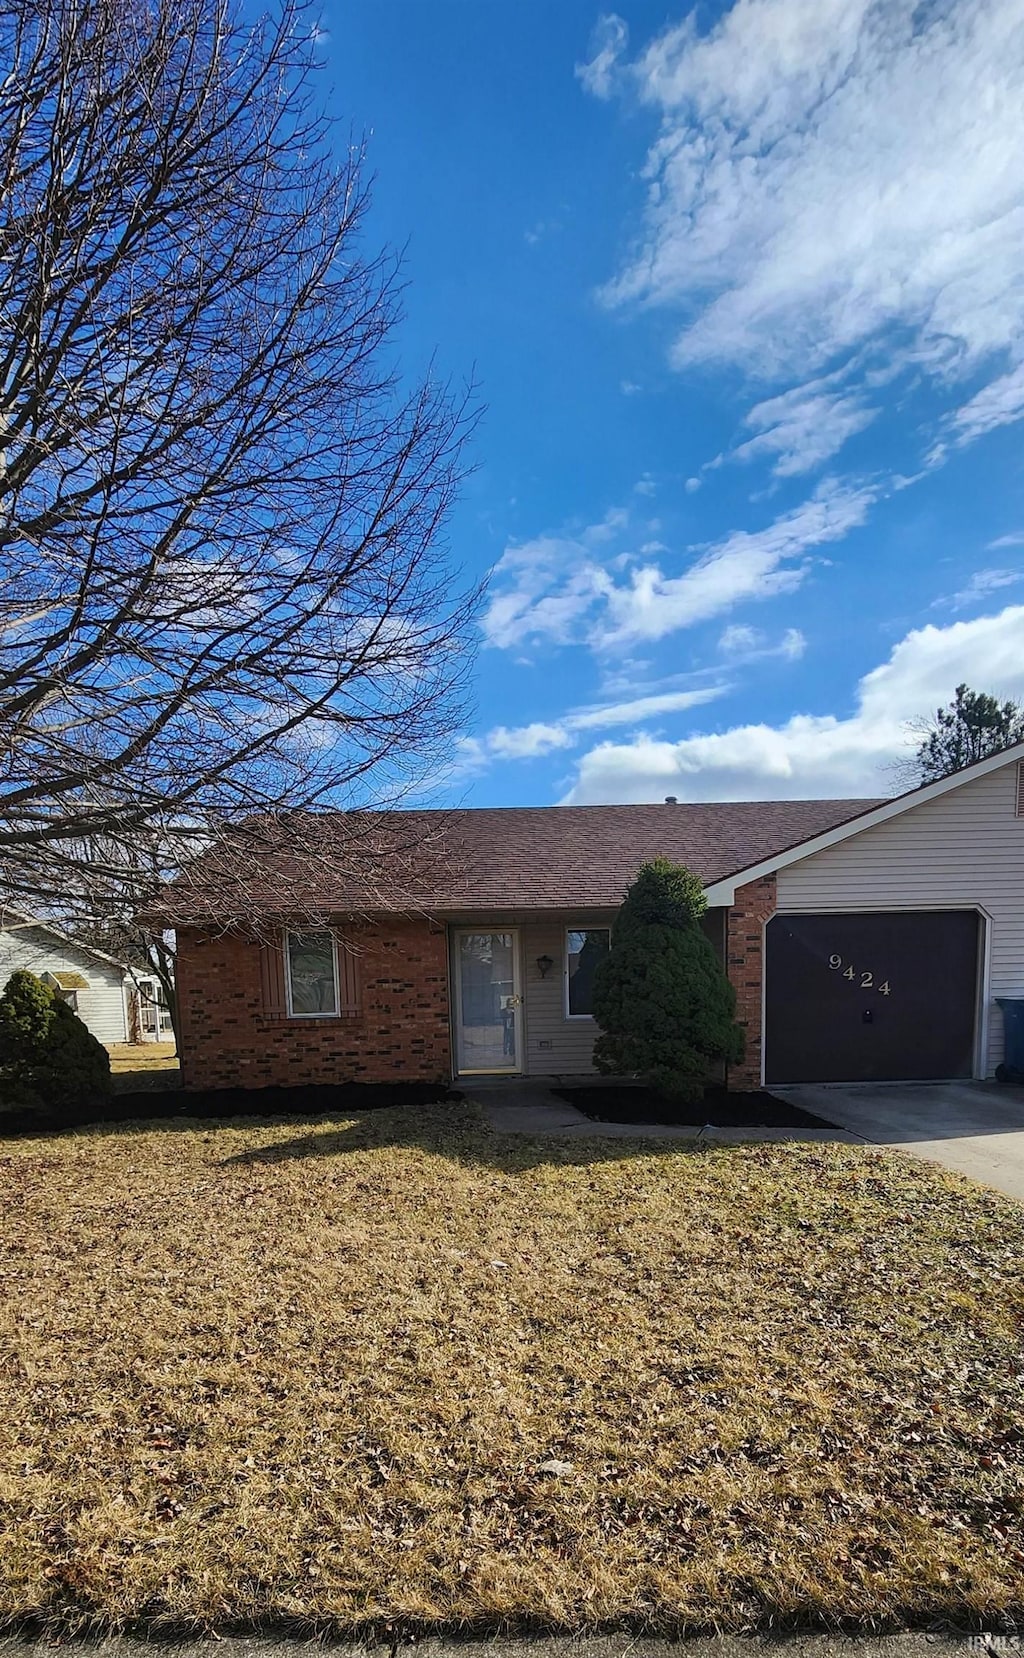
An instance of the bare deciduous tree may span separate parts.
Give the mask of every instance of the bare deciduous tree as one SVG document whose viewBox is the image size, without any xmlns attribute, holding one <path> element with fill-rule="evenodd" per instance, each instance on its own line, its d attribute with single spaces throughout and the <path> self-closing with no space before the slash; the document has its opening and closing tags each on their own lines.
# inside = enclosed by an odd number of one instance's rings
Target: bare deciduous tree
<svg viewBox="0 0 1024 1658">
<path fill-rule="evenodd" d="M 312 14 L 297 0 L 248 27 L 225 0 L 0 0 L 0 315 L 0 886 L 11 901 L 52 910 L 144 895 L 173 841 L 205 839 L 249 814 L 383 797 L 450 732 L 460 704 L 473 602 L 449 570 L 443 528 L 461 475 L 469 405 L 429 378 L 402 393 L 393 362 L 397 296 L 395 260 L 363 250 L 367 189 L 360 146 L 336 162 L 316 95 Z"/>
</svg>

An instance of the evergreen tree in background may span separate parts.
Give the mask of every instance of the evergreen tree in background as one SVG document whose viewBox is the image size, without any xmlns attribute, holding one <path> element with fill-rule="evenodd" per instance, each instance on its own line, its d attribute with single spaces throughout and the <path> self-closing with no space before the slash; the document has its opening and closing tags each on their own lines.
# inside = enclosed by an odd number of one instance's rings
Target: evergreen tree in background
<svg viewBox="0 0 1024 1658">
<path fill-rule="evenodd" d="M 934 717 L 920 728 L 922 739 L 916 751 L 915 762 L 916 781 L 920 784 L 930 783 L 1024 740 L 1024 706 L 1009 700 L 1000 703 L 994 696 L 972 691 L 963 683 L 956 687 L 953 700 L 947 705 L 936 710 Z"/>
<path fill-rule="evenodd" d="M 699 1101 L 714 1066 L 724 1060 L 735 1064 L 743 1055 L 743 1035 L 735 1021 L 735 992 L 699 922 L 707 904 L 700 879 L 687 869 L 661 858 L 643 865 L 628 892 L 613 927 L 610 954 L 596 969 L 592 1009 L 601 1031 L 594 1048 L 595 1066 L 604 1074 L 638 1074 L 659 1091 L 687 1102 Z"/>
</svg>

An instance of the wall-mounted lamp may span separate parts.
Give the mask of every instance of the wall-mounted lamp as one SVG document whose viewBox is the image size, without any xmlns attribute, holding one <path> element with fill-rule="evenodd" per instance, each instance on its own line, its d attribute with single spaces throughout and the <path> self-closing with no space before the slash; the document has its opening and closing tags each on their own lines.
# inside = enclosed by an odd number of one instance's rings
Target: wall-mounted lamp
<svg viewBox="0 0 1024 1658">
<path fill-rule="evenodd" d="M 543 980 L 554 964 L 552 958 L 545 954 L 537 958 L 536 963 L 539 973 Z"/>
</svg>

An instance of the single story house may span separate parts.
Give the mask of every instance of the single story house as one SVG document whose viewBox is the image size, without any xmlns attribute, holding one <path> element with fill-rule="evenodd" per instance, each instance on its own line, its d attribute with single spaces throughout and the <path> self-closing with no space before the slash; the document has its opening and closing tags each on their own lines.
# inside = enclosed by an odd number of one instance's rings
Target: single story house
<svg viewBox="0 0 1024 1658">
<path fill-rule="evenodd" d="M 126 1042 L 173 1039 L 162 991 L 155 976 L 135 973 L 107 953 L 68 937 L 51 923 L 5 908 L 0 914 L 0 992 L 17 969 L 29 970 L 45 982 L 71 1006 L 98 1040 L 108 1046 Z"/>
<path fill-rule="evenodd" d="M 273 829 L 262 852 L 209 857 L 162 895 L 158 920 L 177 931 L 181 1061 L 185 1088 L 589 1072 L 592 1068 L 591 974 L 604 951 L 622 894 L 642 861 L 660 855 L 688 865 L 705 881 L 708 909 L 704 924 L 736 989 L 747 1054 L 727 1079 L 736 1090 L 800 1082 L 990 1077 L 1002 1055 L 1002 1023 L 994 998 L 1024 994 L 1024 748 L 1023 744 L 895 799 L 530 808 L 313 815 Z"/>
</svg>

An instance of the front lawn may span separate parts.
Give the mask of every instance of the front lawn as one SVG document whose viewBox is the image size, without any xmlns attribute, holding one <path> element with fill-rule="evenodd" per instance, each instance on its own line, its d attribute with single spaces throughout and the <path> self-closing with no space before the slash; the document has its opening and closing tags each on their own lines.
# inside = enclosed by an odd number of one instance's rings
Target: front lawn
<svg viewBox="0 0 1024 1658">
<path fill-rule="evenodd" d="M 180 1086 L 180 1069 L 175 1043 L 112 1044 L 109 1049 L 112 1079 L 115 1092 L 126 1093 L 174 1089 Z"/>
<path fill-rule="evenodd" d="M 987 1620 L 1024 1602 L 1022 1351 L 1024 1209 L 929 1165 L 848 1146 L 536 1141 L 490 1136 L 469 1107 L 452 1103 L 337 1122 L 171 1122 L 0 1142 L 5 1190 L 0 1231 L 0 1610 L 7 1620 L 228 1628 L 276 1621 L 341 1631 L 452 1625 L 590 1627 L 616 1620 L 645 1630 L 838 1618 Z"/>
</svg>

